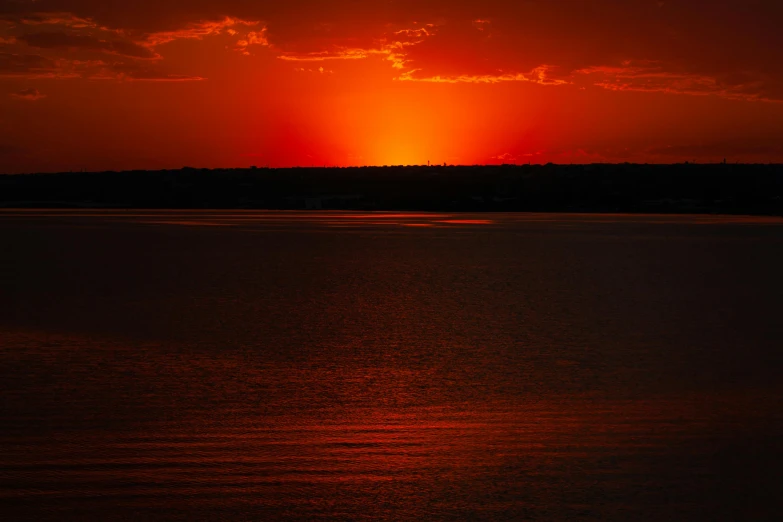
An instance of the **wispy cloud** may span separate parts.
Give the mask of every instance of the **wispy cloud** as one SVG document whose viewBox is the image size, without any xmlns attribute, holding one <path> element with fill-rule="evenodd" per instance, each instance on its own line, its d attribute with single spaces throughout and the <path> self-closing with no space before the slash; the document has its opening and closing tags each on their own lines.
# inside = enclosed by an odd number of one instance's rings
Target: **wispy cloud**
<svg viewBox="0 0 783 522">
<path fill-rule="evenodd" d="M 331 50 L 302 53 L 288 52 L 284 52 L 278 55 L 279 59 L 287 61 L 302 62 L 316 62 L 338 60 L 361 60 L 376 56 L 382 56 L 392 63 L 392 67 L 399 69 L 403 68 L 406 62 L 404 50 L 406 45 L 415 45 L 407 42 L 391 42 L 381 44 L 376 48 L 339 48 Z"/>
<path fill-rule="evenodd" d="M 260 46 L 269 47 L 269 42 L 267 36 L 267 31 L 266 26 L 257 31 L 252 31 L 247 33 L 246 37 L 238 41 L 235 49 L 245 55 L 250 55 L 250 49 L 253 46 Z M 233 29 L 229 29 L 229 31 L 234 31 Z"/>
<path fill-rule="evenodd" d="M 315 62 L 335 60 L 358 60 L 365 59 L 374 54 L 381 54 L 377 50 L 356 48 L 354 49 L 339 49 L 327 51 L 320 51 L 300 53 L 292 52 L 283 52 L 277 58 L 285 61 L 302 62 Z"/>
<path fill-rule="evenodd" d="M 431 36 L 435 31 L 435 24 L 426 24 L 425 26 L 418 28 L 408 28 L 399 30 L 392 33 L 398 36 L 402 36 L 420 38 Z"/>
<path fill-rule="evenodd" d="M 714 76 L 669 70 L 660 62 L 648 61 L 626 61 L 618 66 L 592 66 L 574 71 L 572 75 L 589 80 L 590 84 L 609 90 L 622 91 L 655 92 L 701 96 L 712 95 L 730 99 L 753 101 L 783 101 L 766 91 L 767 81 L 757 75 L 747 74 L 739 81 L 730 82 Z"/>
<path fill-rule="evenodd" d="M 334 74 L 334 71 L 323 68 L 325 67 L 320 67 L 316 69 L 300 67 L 293 68 L 296 72 L 307 73 L 317 73 L 323 75 L 325 74 L 329 75 Z"/>
<path fill-rule="evenodd" d="M 193 22 L 178 30 L 156 32 L 148 35 L 145 40 L 146 45 L 156 47 L 176 40 L 189 39 L 196 39 L 200 40 L 208 36 L 214 36 L 222 34 L 236 35 L 240 33 L 239 29 L 258 28 L 248 32 L 244 40 L 247 45 L 251 45 L 249 40 L 253 39 L 255 44 L 269 45 L 264 35 L 265 29 L 260 21 L 239 19 L 238 18 L 227 17 L 221 20 Z M 250 38 L 250 34 L 255 35 Z"/>
<path fill-rule="evenodd" d="M 406 28 L 391 31 L 377 39 L 373 45 L 365 47 L 333 46 L 327 49 L 303 52 L 291 51 L 278 51 L 278 58 L 285 61 L 306 62 L 353 60 L 362 60 L 374 57 L 380 57 L 390 62 L 393 69 L 403 70 L 409 67 L 410 62 L 407 50 L 421 43 L 437 33 L 437 27 L 433 24 L 426 24 L 420 27 Z"/>
<path fill-rule="evenodd" d="M 99 25 L 89 18 L 83 18 L 67 12 L 42 12 L 40 13 L 27 13 L 20 16 L 16 21 L 22 25 L 33 26 L 43 26 L 50 25 L 61 26 L 76 29 L 90 28 L 91 29 L 99 28 Z"/>
<path fill-rule="evenodd" d="M 488 29 L 491 24 L 491 21 L 487 19 L 477 19 L 472 22 L 472 23 L 475 28 L 480 31 L 484 31 Z"/>
<path fill-rule="evenodd" d="M 402 74 L 398 79 L 402 81 L 431 82 L 429 83 L 449 83 L 453 84 L 460 83 L 495 84 L 509 82 L 527 82 L 545 85 L 566 85 L 571 83 L 570 81 L 558 78 L 553 78 L 550 73 L 556 68 L 549 65 L 542 65 L 527 73 L 506 73 L 475 75 L 468 74 L 453 76 L 427 76 L 419 73 L 424 72 L 420 69 L 415 69 Z"/>
</svg>

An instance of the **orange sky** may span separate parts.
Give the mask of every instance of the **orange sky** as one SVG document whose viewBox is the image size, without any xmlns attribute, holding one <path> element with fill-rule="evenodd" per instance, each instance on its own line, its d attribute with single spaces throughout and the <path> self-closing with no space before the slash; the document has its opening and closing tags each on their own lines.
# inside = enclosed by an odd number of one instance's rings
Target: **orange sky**
<svg viewBox="0 0 783 522">
<path fill-rule="evenodd" d="M 328 165 L 527 163 L 728 161 L 783 161 L 783 2 L 754 0 L 578 0 L 288 1 L 218 0 L 108 2 L 104 0 L 0 0 L 0 172 L 157 168 Z"/>
</svg>

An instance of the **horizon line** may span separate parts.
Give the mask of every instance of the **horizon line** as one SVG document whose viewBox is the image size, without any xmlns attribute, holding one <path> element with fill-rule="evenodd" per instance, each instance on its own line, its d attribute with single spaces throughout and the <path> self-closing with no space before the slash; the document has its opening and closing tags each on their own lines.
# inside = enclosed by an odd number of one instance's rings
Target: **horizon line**
<svg viewBox="0 0 783 522">
<path fill-rule="evenodd" d="M 723 162 L 708 162 L 688 161 L 673 163 L 604 162 L 582 163 L 513 163 L 491 164 L 414 164 L 354 165 L 343 166 L 333 165 L 300 165 L 277 167 L 268 165 L 258 166 L 254 165 L 245 167 L 194 167 L 188 166 L 165 168 L 131 169 L 113 170 L 72 170 L 25 172 L 1 172 L 0 176 L 50 175 L 63 174 L 92 174 L 115 173 L 150 172 L 206 171 L 269 170 L 288 170 L 311 169 L 330 170 L 369 169 L 452 168 L 488 168 L 563 167 L 627 166 L 668 167 L 681 166 L 783 166 L 783 162 L 736 162 L 730 163 L 724 160 Z"/>
</svg>

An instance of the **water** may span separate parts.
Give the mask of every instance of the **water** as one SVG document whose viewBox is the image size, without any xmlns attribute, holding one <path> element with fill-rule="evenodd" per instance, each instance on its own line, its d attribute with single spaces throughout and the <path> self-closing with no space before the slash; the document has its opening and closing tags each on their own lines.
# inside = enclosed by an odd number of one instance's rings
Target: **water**
<svg viewBox="0 0 783 522">
<path fill-rule="evenodd" d="M 0 213 L 0 511 L 3 519 L 124 519 L 639 520 L 777 520 L 783 512 L 783 383 L 780 378 L 783 359 L 783 220 L 771 218 L 527 215 L 483 215 L 208 212 L 5 211 Z"/>
</svg>

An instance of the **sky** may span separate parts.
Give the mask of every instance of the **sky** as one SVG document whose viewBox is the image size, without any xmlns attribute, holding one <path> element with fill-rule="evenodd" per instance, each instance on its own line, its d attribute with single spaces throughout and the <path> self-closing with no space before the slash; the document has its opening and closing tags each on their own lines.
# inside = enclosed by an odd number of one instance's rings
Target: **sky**
<svg viewBox="0 0 783 522">
<path fill-rule="evenodd" d="M 644 162 L 783 162 L 783 2 L 776 0 L 355 0 L 136 0 L 118 3 L 102 0 L 0 0 L 0 173 L 130 169 L 376 165 L 443 163 L 454 164 Z"/>
</svg>

